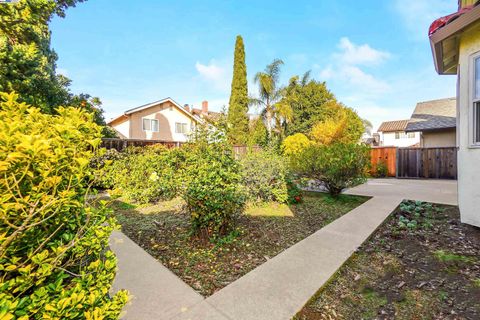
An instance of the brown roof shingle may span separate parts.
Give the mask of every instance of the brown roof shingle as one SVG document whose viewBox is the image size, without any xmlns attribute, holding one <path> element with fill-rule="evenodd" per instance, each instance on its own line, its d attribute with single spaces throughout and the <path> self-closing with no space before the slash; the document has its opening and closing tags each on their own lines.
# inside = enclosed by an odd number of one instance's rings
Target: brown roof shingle
<svg viewBox="0 0 480 320">
<path fill-rule="evenodd" d="M 378 132 L 392 132 L 405 131 L 406 128 L 409 121 L 410 120 L 397 120 L 395 121 L 391 121 L 383 122 L 380 126 L 378 130 Z"/>
<path fill-rule="evenodd" d="M 449 98 L 445 99 L 441 99 L 423 102 L 418 103 L 407 126 L 406 131 L 412 132 L 413 131 L 422 131 L 443 129 L 456 128 L 456 98 Z"/>
</svg>

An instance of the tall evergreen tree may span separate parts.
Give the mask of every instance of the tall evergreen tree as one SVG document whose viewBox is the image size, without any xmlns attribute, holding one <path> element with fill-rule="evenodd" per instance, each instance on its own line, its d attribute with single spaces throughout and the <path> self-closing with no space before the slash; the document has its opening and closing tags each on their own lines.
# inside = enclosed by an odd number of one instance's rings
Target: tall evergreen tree
<svg viewBox="0 0 480 320">
<path fill-rule="evenodd" d="M 238 144 L 243 144 L 247 143 L 249 132 L 248 104 L 249 102 L 248 93 L 247 74 L 244 45 L 242 37 L 239 34 L 236 39 L 234 57 L 233 76 L 231 86 L 231 94 L 229 102 L 228 115 L 227 119 L 228 123 L 228 138 L 231 143 Z"/>
</svg>

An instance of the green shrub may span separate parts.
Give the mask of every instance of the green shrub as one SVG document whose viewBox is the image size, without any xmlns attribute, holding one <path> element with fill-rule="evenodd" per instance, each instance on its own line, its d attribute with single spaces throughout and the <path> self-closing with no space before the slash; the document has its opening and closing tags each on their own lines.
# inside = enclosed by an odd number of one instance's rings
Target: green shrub
<svg viewBox="0 0 480 320">
<path fill-rule="evenodd" d="M 315 144 L 307 148 L 297 156 L 292 158 L 292 166 L 298 173 L 308 178 L 317 180 L 323 182 L 324 186 L 332 196 L 336 196 L 341 193 L 344 189 L 360 183 L 366 179 L 367 173 L 370 163 L 370 150 L 366 145 L 335 143 L 330 145 L 323 145 Z"/>
<path fill-rule="evenodd" d="M 120 152 L 115 149 L 105 149 L 103 148 L 98 150 L 92 158 L 90 162 L 90 167 L 94 170 L 93 187 L 101 189 L 109 189 L 114 187 L 115 180 L 113 168 L 114 166 L 114 162 L 121 160 L 126 154 Z"/>
<path fill-rule="evenodd" d="M 288 171 L 286 159 L 272 151 L 264 150 L 250 152 L 240 159 L 242 175 L 242 181 L 246 189 L 248 197 L 250 202 L 275 201 L 283 203 L 288 201 L 287 181 Z"/>
<path fill-rule="evenodd" d="M 1 277 L 0 296 L 0 319 L 116 319 L 127 299 L 127 293 L 123 290 L 110 297 L 108 293 L 115 275 L 116 259 L 113 253 L 107 249 L 109 235 L 116 226 L 114 218 L 103 205 L 93 207 L 85 205 L 87 192 L 86 182 L 91 178 L 89 163 L 94 148 L 100 143 L 101 128 L 93 123 L 91 114 L 74 108 L 59 108 L 56 116 L 42 114 L 39 109 L 17 102 L 17 95 L 1 93 L 0 98 L 0 200 L 0 272 Z"/>
<path fill-rule="evenodd" d="M 234 158 L 231 148 L 227 145 L 221 142 L 203 143 L 199 142 L 184 146 L 181 150 L 185 156 L 184 165 L 182 172 L 182 188 L 180 194 L 185 201 L 187 210 L 191 217 L 192 231 L 203 239 L 226 235 L 232 228 L 236 217 L 243 212 L 246 198 L 241 183 L 241 176 L 239 163 Z"/>
<path fill-rule="evenodd" d="M 287 179 L 288 200 L 287 202 L 290 204 L 296 204 L 302 202 L 303 198 L 303 194 L 301 189 L 300 189 L 295 181 L 289 177 Z"/>
<path fill-rule="evenodd" d="M 155 147 L 133 148 L 126 150 L 124 155 L 120 159 L 113 162 L 104 172 L 105 175 L 104 180 L 113 182 L 113 186 L 128 200 L 143 204 L 160 200 L 167 200 L 176 196 L 179 188 L 179 180 L 177 174 L 180 164 L 182 164 L 179 149 L 168 149 L 164 147 L 154 146 Z"/>
<path fill-rule="evenodd" d="M 385 161 L 381 160 L 376 166 L 376 169 L 375 176 L 379 178 L 383 178 L 388 176 L 388 167 Z"/>
</svg>

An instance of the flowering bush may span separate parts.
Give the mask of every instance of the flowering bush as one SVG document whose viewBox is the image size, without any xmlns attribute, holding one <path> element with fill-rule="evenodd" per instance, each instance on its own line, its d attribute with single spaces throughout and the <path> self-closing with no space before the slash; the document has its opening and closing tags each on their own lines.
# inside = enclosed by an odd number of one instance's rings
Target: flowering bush
<svg viewBox="0 0 480 320">
<path fill-rule="evenodd" d="M 74 108 L 59 108 L 56 116 L 42 114 L 38 108 L 30 107 L 23 103 L 17 103 L 17 95 L 0 93 L 0 226 L 0 319 L 117 319 L 128 297 L 124 290 L 110 297 L 108 293 L 115 275 L 116 259 L 113 253 L 107 249 L 109 235 L 116 226 L 113 216 L 102 204 L 94 207 L 85 204 L 87 192 L 86 182 L 93 177 L 88 163 L 101 138 L 101 128 L 92 121 L 92 114 Z"/>
</svg>

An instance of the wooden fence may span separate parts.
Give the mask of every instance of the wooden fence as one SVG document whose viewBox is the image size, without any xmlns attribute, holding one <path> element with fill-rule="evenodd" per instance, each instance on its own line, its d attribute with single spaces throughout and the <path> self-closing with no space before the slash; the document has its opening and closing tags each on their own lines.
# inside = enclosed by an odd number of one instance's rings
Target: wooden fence
<svg viewBox="0 0 480 320">
<path fill-rule="evenodd" d="M 100 148 L 101 147 L 108 149 L 116 149 L 117 151 L 121 151 L 128 147 L 140 147 L 152 145 L 163 145 L 169 148 L 179 147 L 184 143 L 180 142 L 175 142 L 159 140 L 128 139 L 110 138 L 103 138 Z M 244 155 L 250 150 L 255 151 L 261 150 L 260 146 L 233 145 L 233 150 L 236 159 L 240 158 Z"/>
<path fill-rule="evenodd" d="M 388 169 L 388 176 L 392 177 L 396 177 L 396 157 L 397 147 L 372 147 L 371 152 L 371 163 L 372 167 L 371 169 L 372 173 L 376 173 L 377 165 L 380 163 L 385 163 Z"/>
<path fill-rule="evenodd" d="M 423 178 L 446 179 L 457 179 L 457 147 L 443 147 L 441 148 L 399 148 L 397 154 L 397 178 Z"/>
<path fill-rule="evenodd" d="M 107 138 L 103 138 L 100 147 L 108 149 L 116 149 L 117 151 L 121 151 L 128 147 L 140 147 L 152 145 L 159 145 L 157 144 L 163 145 L 169 148 L 178 147 L 183 143 L 179 142 L 175 142 L 159 140 L 153 140 L 131 139 Z"/>
</svg>

